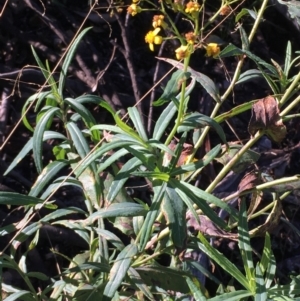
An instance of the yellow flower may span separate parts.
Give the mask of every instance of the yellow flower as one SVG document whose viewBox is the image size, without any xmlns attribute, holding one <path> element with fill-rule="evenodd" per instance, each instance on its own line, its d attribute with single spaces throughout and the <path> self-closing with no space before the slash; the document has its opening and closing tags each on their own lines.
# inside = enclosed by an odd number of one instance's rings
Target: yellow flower
<svg viewBox="0 0 300 301">
<path fill-rule="evenodd" d="M 194 44 L 196 39 L 196 35 L 192 32 L 188 32 L 190 33 L 186 33 L 185 36 L 186 40 L 188 43 L 193 45 Z"/>
<path fill-rule="evenodd" d="M 141 10 L 141 7 L 133 3 L 133 4 L 130 5 L 127 9 L 127 13 L 131 15 L 131 16 L 135 16 L 136 14 L 141 12 L 142 8 Z"/>
<path fill-rule="evenodd" d="M 161 27 L 165 29 L 167 26 L 166 22 L 164 22 L 164 15 L 154 15 L 153 17 L 153 21 L 152 25 L 154 28 Z"/>
<path fill-rule="evenodd" d="M 183 45 L 181 46 L 175 50 L 175 52 L 177 60 L 180 60 L 185 58 L 189 56 L 190 54 L 190 52 L 188 48 L 188 45 Z"/>
<path fill-rule="evenodd" d="M 161 44 L 163 40 L 162 36 L 159 36 L 157 35 L 161 29 L 159 28 L 157 28 L 153 31 L 149 31 L 145 37 L 145 42 L 148 43 L 149 43 L 149 47 L 151 51 L 154 51 L 154 44 L 157 45 Z"/>
<path fill-rule="evenodd" d="M 211 55 L 213 58 L 217 58 L 220 52 L 220 48 L 217 43 L 209 43 L 206 48 L 206 56 L 210 57 Z"/>
<path fill-rule="evenodd" d="M 187 3 L 186 6 L 185 12 L 188 13 L 192 14 L 196 12 L 199 12 L 200 11 L 200 7 L 199 3 L 191 1 Z"/>
<path fill-rule="evenodd" d="M 226 5 L 222 7 L 220 11 L 220 15 L 225 16 L 229 15 L 231 12 L 231 8 L 228 6 Z"/>
</svg>

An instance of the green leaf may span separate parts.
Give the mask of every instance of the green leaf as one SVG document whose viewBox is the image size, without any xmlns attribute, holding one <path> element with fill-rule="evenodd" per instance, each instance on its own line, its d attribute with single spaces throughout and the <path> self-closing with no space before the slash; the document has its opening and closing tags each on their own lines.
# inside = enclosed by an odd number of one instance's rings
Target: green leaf
<svg viewBox="0 0 300 301">
<path fill-rule="evenodd" d="M 85 138 L 80 130 L 77 125 L 73 122 L 68 122 L 66 125 L 67 130 L 68 130 L 71 137 L 70 137 L 72 142 L 75 147 L 78 154 L 81 158 L 82 159 L 86 157 L 90 150 L 90 148 Z"/>
<path fill-rule="evenodd" d="M 140 232 L 138 235 L 140 238 L 140 249 L 142 252 L 146 246 L 148 242 L 153 230 L 152 228 L 160 210 L 160 206 L 166 190 L 167 184 L 168 183 L 164 182 L 163 183 L 159 185 L 153 185 L 153 188 L 154 194 L 150 210 L 147 214 Z"/>
<path fill-rule="evenodd" d="M 35 59 L 38 64 L 40 68 L 40 70 L 43 74 L 46 80 L 46 82 L 50 85 L 51 91 L 52 91 L 54 95 L 58 95 L 58 91 L 56 81 L 50 71 L 44 65 L 38 56 L 33 47 L 32 45 L 31 48 L 31 49 L 35 58 Z"/>
<path fill-rule="evenodd" d="M 239 217 L 238 230 L 239 239 L 238 242 L 243 262 L 246 275 L 251 291 L 255 291 L 255 290 L 254 267 L 252 255 L 252 248 L 250 242 L 250 238 L 247 219 L 247 212 L 246 208 L 245 199 L 242 199 L 240 213 Z"/>
<path fill-rule="evenodd" d="M 221 58 L 234 56 L 243 55 L 244 53 L 243 51 L 232 44 L 230 44 L 227 46 L 220 52 L 219 57 L 221 57 Z"/>
<path fill-rule="evenodd" d="M 66 78 L 68 71 L 69 66 L 74 56 L 78 46 L 82 38 L 86 33 L 87 31 L 91 29 L 91 27 L 84 29 L 77 37 L 71 45 L 64 60 L 60 74 L 58 86 L 58 91 L 59 95 L 63 96 L 63 91 L 65 84 Z"/>
<path fill-rule="evenodd" d="M 117 139 L 113 141 L 112 141 L 107 144 L 103 144 L 100 148 L 97 149 L 87 157 L 77 164 L 79 165 L 79 166 L 76 171 L 77 171 L 77 175 L 81 174 L 87 167 L 88 166 L 94 162 L 100 157 L 101 157 L 108 152 L 113 149 L 118 148 L 123 148 L 126 146 L 130 145 L 134 145 L 134 143 L 130 140 L 121 140 Z"/>
<path fill-rule="evenodd" d="M 107 168 L 113 165 L 113 163 L 129 153 L 128 150 L 124 149 L 121 149 L 114 152 L 114 153 L 105 158 L 105 160 L 101 160 L 101 163 L 100 163 L 96 165 L 100 166 L 97 171 L 99 174 Z"/>
<path fill-rule="evenodd" d="M 266 233 L 265 238 L 265 240 L 263 252 L 260 262 L 260 268 L 263 274 L 266 271 L 270 263 L 270 256 L 272 251 L 271 250 L 271 242 L 269 233 Z"/>
<path fill-rule="evenodd" d="M 137 254 L 138 250 L 137 246 L 133 244 L 130 244 L 123 249 L 117 257 L 109 275 L 109 280 L 105 287 L 103 295 L 103 301 L 110 301 L 119 287 L 125 276 L 131 264 L 133 257 Z"/>
<path fill-rule="evenodd" d="M 248 280 L 240 271 L 234 264 L 234 263 L 229 260 L 221 253 L 209 244 L 209 243 L 201 233 L 199 233 L 198 236 L 200 239 L 202 243 L 198 243 L 198 247 L 206 254 L 220 266 L 245 288 L 252 294 L 251 290 L 251 286 L 249 284 Z"/>
<path fill-rule="evenodd" d="M 18 193 L 10 192 L 6 192 L 2 191 L 1 193 L 0 191 L 0 204 L 4 205 L 8 205 L 21 206 L 35 205 L 43 203 L 43 200 L 40 199 L 35 197 L 24 195 Z"/>
<path fill-rule="evenodd" d="M 3 300 L 6 301 L 12 301 L 21 299 L 22 300 L 34 300 L 34 297 L 31 295 L 29 291 L 21 290 L 20 291 L 13 293 Z"/>
<path fill-rule="evenodd" d="M 153 301 L 155 301 L 155 299 L 150 290 L 148 286 L 144 283 L 143 284 L 143 280 L 137 271 L 131 267 L 130 267 L 128 271 L 128 275 L 133 284 L 138 288 L 139 288 L 142 293 L 149 299 Z"/>
<path fill-rule="evenodd" d="M 125 183 L 128 179 L 132 173 L 134 171 L 142 164 L 140 160 L 134 157 L 127 161 L 122 167 L 116 176 L 109 189 L 107 196 L 106 195 L 107 202 L 113 202 L 113 201 L 117 196 L 122 188 L 123 188 Z"/>
<path fill-rule="evenodd" d="M 167 187 L 164 196 L 162 203 L 162 211 L 166 219 L 168 225 L 170 229 L 172 240 L 176 248 L 182 249 L 185 245 L 187 236 L 186 215 L 186 207 L 181 198 L 180 198 L 173 187 Z"/>
<path fill-rule="evenodd" d="M 146 178 L 162 180 L 163 181 L 168 182 L 170 175 L 166 173 L 162 172 L 150 171 L 134 171 L 136 172 L 132 172 L 131 175 L 139 177 L 146 177 Z"/>
<path fill-rule="evenodd" d="M 190 130 L 194 130 L 195 128 L 199 128 L 207 126 L 209 126 L 215 129 L 218 134 L 223 142 L 223 143 L 227 144 L 226 137 L 224 132 L 221 126 L 213 119 L 207 116 L 197 112 L 185 116 L 181 124 L 178 128 L 178 133 Z"/>
<path fill-rule="evenodd" d="M 250 69 L 248 70 L 247 70 L 241 74 L 240 73 L 239 79 L 236 83 L 236 85 L 243 83 L 248 82 L 254 79 L 261 78 L 263 77 L 262 72 L 260 70 L 254 69 Z M 243 104 L 244 105 L 248 103 Z"/>
<path fill-rule="evenodd" d="M 33 196 L 35 197 L 39 195 L 39 194 L 50 181 L 58 174 L 61 169 L 67 166 L 68 166 L 68 162 L 69 161 L 66 160 L 62 161 L 54 161 L 50 163 L 44 168 L 42 172 L 38 177 L 31 189 L 29 193 L 29 196 Z"/>
<path fill-rule="evenodd" d="M 254 300 L 257 301 L 264 301 L 268 300 L 267 295 L 267 293 L 265 283 L 262 272 L 258 263 L 255 270 L 255 272 L 256 278 L 255 276 L 256 288 L 255 296 Z"/>
<path fill-rule="evenodd" d="M 174 102 L 170 102 L 160 115 L 156 122 L 155 121 L 155 125 L 153 133 L 153 139 L 158 140 L 160 140 L 162 136 L 165 132 L 171 121 L 177 111 L 177 107 L 175 106 Z"/>
<path fill-rule="evenodd" d="M 249 300 L 245 297 L 249 297 L 252 296 L 252 293 L 248 291 L 244 290 L 240 290 L 238 291 L 234 291 L 229 293 L 225 293 L 219 296 L 217 296 L 213 298 L 207 299 L 210 301 L 234 301 Z M 243 299 L 244 298 L 246 299 Z"/>
<path fill-rule="evenodd" d="M 225 210 L 229 213 L 231 217 L 238 221 L 238 216 L 236 212 L 236 210 L 229 206 L 221 200 L 213 195 L 202 190 L 190 184 L 183 181 L 178 182 L 180 181 L 173 179 L 172 179 L 168 182 L 172 183 L 172 187 L 176 187 L 186 193 L 201 210 L 201 207 L 205 210 L 211 215 L 210 218 L 213 222 L 217 223 L 220 227 L 224 227 L 225 226 L 224 221 L 220 222 L 219 219 L 215 220 L 216 215 L 212 209 L 206 203 L 207 202 L 214 204 L 218 207 Z M 207 205 L 209 208 L 208 210 Z"/>
<path fill-rule="evenodd" d="M 136 107 L 130 107 L 129 109 L 128 107 L 128 112 L 129 116 L 135 127 L 140 137 L 145 141 L 149 140 L 148 139 L 145 129 L 143 126 L 143 123 L 140 115 Z"/>
<path fill-rule="evenodd" d="M 52 94 L 52 91 L 47 91 L 45 92 L 41 92 L 31 95 L 26 101 L 22 108 L 22 110 L 21 115 L 24 116 L 22 120 L 26 128 L 32 132 L 34 132 L 34 130 L 32 126 L 30 124 L 27 118 L 25 113 L 28 108 L 31 104 L 33 102 L 37 100 L 37 102 L 36 106 L 38 106 L 38 103 L 40 103 L 46 98 Z"/>
<path fill-rule="evenodd" d="M 286 51 L 284 67 L 284 73 L 287 78 L 288 78 L 289 71 L 291 66 L 292 52 L 291 42 L 289 41 L 288 40 Z"/>
<path fill-rule="evenodd" d="M 154 102 L 153 105 L 155 106 L 159 106 L 165 103 L 165 102 L 169 102 L 172 98 L 176 96 L 176 95 L 179 91 L 183 82 L 184 81 L 185 81 L 190 77 L 190 73 L 179 70 L 177 70 L 177 71 L 173 73 L 171 78 L 168 82 L 166 87 L 164 90 L 163 94 L 160 98 L 160 99 Z"/>
<path fill-rule="evenodd" d="M 249 14 L 255 21 L 257 17 L 257 13 L 255 11 L 248 9 L 244 8 L 236 15 L 235 19 L 235 23 L 237 23 L 240 19 L 242 17 L 245 15 L 248 15 Z"/>
<path fill-rule="evenodd" d="M 55 108 L 52 107 L 43 115 L 41 119 L 37 125 L 33 134 L 33 154 L 34 160 L 38 173 L 41 173 L 43 168 L 42 159 L 42 145 L 44 133 L 46 129 L 49 118 L 50 119 L 56 114 L 60 112 L 59 108 L 53 107 Z"/>
<path fill-rule="evenodd" d="M 249 42 L 247 35 L 243 27 L 241 26 L 239 26 L 240 36 L 241 34 L 242 48 L 244 50 L 249 50 L 250 45 Z"/>
<path fill-rule="evenodd" d="M 89 129 L 97 123 L 90 111 L 86 109 L 83 105 L 79 103 L 76 99 L 67 98 L 63 100 L 66 103 L 80 115 L 83 120 L 85 124 Z M 95 142 L 100 140 L 100 135 L 98 130 L 91 130 L 92 136 Z"/>
<path fill-rule="evenodd" d="M 49 277 L 42 273 L 38 272 L 29 272 L 25 274 L 29 277 L 36 278 L 43 281 L 47 281 L 49 278 Z"/>
<path fill-rule="evenodd" d="M 94 229 L 96 230 L 97 234 L 101 236 L 103 238 L 108 241 L 113 245 L 115 246 L 117 250 L 123 250 L 125 246 L 124 245 L 120 238 L 113 233 L 107 230 L 102 229 L 98 228 Z"/>
<path fill-rule="evenodd" d="M 190 289 L 186 282 L 186 278 L 191 276 L 189 273 L 175 269 L 157 265 L 151 265 L 149 266 L 135 268 L 145 283 L 149 286 L 156 286 L 165 290 L 168 290 L 188 294 L 186 293 L 190 293 Z"/>
<path fill-rule="evenodd" d="M 139 204 L 128 202 L 124 202 L 122 203 L 111 204 L 107 207 L 102 209 L 100 209 L 96 212 L 92 214 L 86 219 L 82 221 L 85 226 L 93 224 L 97 219 L 101 218 L 122 217 L 126 216 L 130 217 L 135 216 L 144 216 L 148 212 L 145 208 L 145 207 Z"/>
<path fill-rule="evenodd" d="M 67 217 L 68 215 L 77 214 L 86 214 L 86 212 L 81 209 L 73 207 L 69 207 L 67 208 L 61 209 L 57 209 L 43 217 L 40 220 L 45 223 L 47 222 L 47 223 L 51 221 L 51 220 L 55 220 L 61 217 Z"/>
<path fill-rule="evenodd" d="M 49 185 L 48 186 L 47 188 L 40 197 L 41 199 L 45 200 L 53 191 L 57 191 L 60 187 L 64 186 L 71 185 L 78 187 L 81 191 L 83 189 L 82 185 L 80 181 L 72 177 L 68 177 L 67 180 L 65 176 L 62 176 L 53 181 L 53 183 Z M 62 184 L 63 180 L 65 182 Z"/>
<path fill-rule="evenodd" d="M 5 172 L 4 175 L 6 175 L 23 159 L 33 148 L 33 138 L 30 138 L 30 139 L 22 149 L 18 155 L 17 155 L 8 168 Z M 45 131 L 43 137 L 43 141 L 46 141 L 52 139 L 58 139 L 67 140 L 67 139 L 63 134 L 52 131 Z"/>
<path fill-rule="evenodd" d="M 195 300 L 200 301 L 206 301 L 207 299 L 203 293 L 202 292 L 199 286 L 200 286 L 200 284 L 195 277 L 193 280 L 189 278 L 186 278 L 186 281 L 188 285 Z"/>
<path fill-rule="evenodd" d="M 145 141 L 129 126 L 124 122 L 122 120 L 118 115 L 118 113 L 115 113 L 113 109 L 105 102 L 101 102 L 100 105 L 104 108 L 111 113 L 116 123 L 120 128 L 122 130 L 126 133 L 132 138 L 137 141 L 144 146 L 145 146 Z"/>
</svg>

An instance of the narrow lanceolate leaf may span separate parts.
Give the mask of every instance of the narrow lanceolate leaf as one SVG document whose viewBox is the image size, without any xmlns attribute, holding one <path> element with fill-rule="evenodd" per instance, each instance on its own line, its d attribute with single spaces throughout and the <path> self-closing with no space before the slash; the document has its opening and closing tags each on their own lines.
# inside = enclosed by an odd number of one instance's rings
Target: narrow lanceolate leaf
<svg viewBox="0 0 300 301">
<path fill-rule="evenodd" d="M 196 112 L 186 116 L 181 124 L 178 128 L 179 133 L 184 131 L 193 130 L 196 128 L 201 128 L 207 126 L 209 126 L 213 128 L 217 133 L 223 142 L 223 143 L 227 144 L 226 137 L 224 132 L 221 126 L 213 119 L 205 115 Z"/>
<path fill-rule="evenodd" d="M 162 210 L 165 217 L 168 225 L 170 229 L 172 239 L 175 246 L 181 250 L 184 246 L 186 241 L 187 233 L 186 218 L 185 220 L 186 211 L 186 207 L 184 203 L 177 193 L 176 193 L 175 189 L 171 187 L 167 187 L 162 204 Z"/>
<path fill-rule="evenodd" d="M 248 280 L 240 271 L 236 266 L 236 265 L 229 260 L 221 253 L 211 246 L 204 236 L 200 233 L 199 232 L 199 237 L 202 243 L 198 243 L 198 247 L 220 266 L 228 273 L 245 288 L 252 294 L 251 287 Z"/>
<path fill-rule="evenodd" d="M 25 206 L 30 205 L 34 205 L 38 204 L 43 203 L 43 200 L 40 199 L 35 197 L 24 195 L 17 193 L 10 192 L 6 192 L 2 191 L 4 192 L 0 192 L 0 204 L 3 205 Z"/>
<path fill-rule="evenodd" d="M 154 102 L 153 105 L 155 106 L 159 106 L 165 103 L 165 102 L 169 102 L 172 98 L 174 98 L 179 91 L 183 82 L 184 81 L 185 81 L 190 77 L 190 73 L 182 71 L 183 70 L 177 70 L 177 71 L 173 73 L 171 78 L 168 82 L 164 90 L 163 94 L 160 98 L 160 99 Z"/>
<path fill-rule="evenodd" d="M 123 165 L 119 172 L 116 176 L 109 189 L 106 198 L 108 202 L 112 202 L 117 196 L 119 194 L 125 183 L 128 179 L 134 170 L 135 171 L 142 163 L 139 159 L 135 158 L 132 158 Z"/>
<path fill-rule="evenodd" d="M 170 102 L 160 115 L 157 121 L 156 121 L 153 133 L 153 139 L 158 140 L 160 140 L 166 129 L 177 111 L 177 107 L 175 106 L 174 102 Z"/>
<path fill-rule="evenodd" d="M 69 164 L 67 160 L 62 160 L 64 161 L 54 161 L 49 164 L 44 168 L 42 172 L 38 177 L 36 181 L 32 187 L 29 193 L 30 196 L 34 196 L 35 197 L 39 195 L 39 194 L 44 188 L 58 173 L 62 168 L 68 166 Z"/>
<path fill-rule="evenodd" d="M 8 168 L 5 172 L 4 175 L 6 175 L 23 159 L 33 148 L 33 138 L 31 138 L 22 149 L 18 155 L 17 155 Z M 62 134 L 52 131 L 45 131 L 43 137 L 43 141 L 46 141 L 52 139 L 58 139 L 67 140 L 67 138 Z"/>
<path fill-rule="evenodd" d="M 200 283 L 198 282 L 196 278 L 190 279 L 192 278 L 186 278 L 186 281 L 188 285 L 195 300 L 200 301 L 206 301 L 207 299 L 203 293 L 202 292 L 200 287 Z"/>
<path fill-rule="evenodd" d="M 6 298 L 5 297 L 5 301 L 24 300 L 34 300 L 34 298 L 30 293 L 29 291 L 21 290 L 20 291 L 13 293 Z"/>
<path fill-rule="evenodd" d="M 145 207 L 139 204 L 127 202 L 123 202 L 125 203 L 121 203 L 111 204 L 109 207 L 101 209 L 94 213 L 90 215 L 87 219 L 83 221 L 84 225 L 89 225 L 93 223 L 99 218 L 122 217 L 126 216 L 130 217 L 135 216 L 144 216 L 148 212 L 145 208 Z"/>
<path fill-rule="evenodd" d="M 143 281 L 143 280 L 139 274 L 135 269 L 131 268 L 129 268 L 128 273 L 128 277 L 129 275 L 130 279 L 140 290 L 147 298 L 154 301 L 155 299 L 151 292 L 149 288 Z"/>
<path fill-rule="evenodd" d="M 32 46 L 31 47 L 32 51 L 36 61 L 40 68 L 40 69 L 44 76 L 47 82 L 47 84 L 49 84 L 53 93 L 57 94 L 57 85 L 55 80 L 53 76 L 50 71 L 46 68 L 40 59 Z"/>
<path fill-rule="evenodd" d="M 164 182 L 160 185 L 156 186 L 153 187 L 154 193 L 154 195 L 150 209 L 150 211 L 148 212 L 141 230 L 139 234 L 140 238 L 140 250 L 144 250 L 145 247 L 148 242 L 153 229 L 152 228 L 155 221 L 158 215 L 160 208 L 161 202 L 165 193 L 166 188 L 168 183 Z"/>
<path fill-rule="evenodd" d="M 263 253 L 260 262 L 260 268 L 263 274 L 266 271 L 270 263 L 271 254 L 272 252 L 271 247 L 271 243 L 270 234 L 268 233 L 266 233 L 265 238 Z"/>
<path fill-rule="evenodd" d="M 108 103 L 104 102 L 101 102 L 100 105 L 104 108 L 111 113 L 117 125 L 118 126 L 133 139 L 143 145 L 145 145 L 145 143 L 143 139 L 138 135 L 136 131 L 135 131 L 123 121 L 122 120 L 118 115 L 119 114 L 115 112 Z"/>
<path fill-rule="evenodd" d="M 85 138 L 80 130 L 76 124 L 77 123 L 72 122 L 68 122 L 66 126 L 67 130 L 68 130 L 71 137 L 71 140 L 77 152 L 81 158 L 82 159 L 86 157 L 90 150 L 89 146 Z"/>
<path fill-rule="evenodd" d="M 225 293 L 219 296 L 217 296 L 213 298 L 207 299 L 210 301 L 237 301 L 244 300 L 243 298 L 249 297 L 253 295 L 251 292 L 244 290 L 240 290 L 238 291 L 234 291 L 229 293 Z M 245 300 L 247 300 L 246 298 Z"/>
<path fill-rule="evenodd" d="M 46 129 L 48 121 L 57 113 L 59 112 L 59 108 L 50 108 L 42 117 L 39 121 L 35 129 L 33 136 L 33 154 L 34 160 L 38 173 L 41 173 L 43 168 L 42 159 L 42 145 L 44 133 Z"/>
<path fill-rule="evenodd" d="M 68 71 L 69 66 L 79 44 L 82 38 L 85 34 L 87 31 L 91 29 L 91 27 L 83 30 L 77 37 L 71 46 L 64 60 L 60 74 L 59 82 L 58 87 L 58 93 L 61 95 L 63 95 L 63 91 L 65 84 L 65 82 Z"/>
<path fill-rule="evenodd" d="M 116 148 L 122 148 L 129 145 L 132 145 L 133 143 L 132 141 L 116 140 L 111 142 L 110 142 L 107 144 L 102 145 L 101 147 L 92 153 L 78 164 L 80 166 L 75 170 L 77 171 L 77 175 L 81 174 L 87 167 L 98 159 L 102 157 L 109 151 Z"/>
<path fill-rule="evenodd" d="M 76 101 L 76 99 L 67 98 L 63 100 L 69 105 L 80 115 L 83 120 L 85 124 L 89 129 L 97 123 L 93 116 L 88 109 L 87 109 L 81 104 Z M 100 135 L 99 131 L 95 130 L 93 131 L 91 131 L 93 138 L 97 140 L 96 141 L 100 140 Z"/>
<path fill-rule="evenodd" d="M 106 301 L 110 301 L 119 287 L 125 276 L 131 264 L 133 257 L 137 254 L 138 250 L 137 246 L 133 244 L 130 244 L 123 249 L 117 257 L 109 275 L 109 280 L 105 287 L 103 295 L 103 300 Z"/>
<path fill-rule="evenodd" d="M 246 206 L 244 198 L 241 203 L 241 207 L 240 211 L 239 222 L 238 227 L 239 241 L 238 240 L 240 250 L 242 257 L 243 262 L 246 275 L 248 281 L 252 291 L 255 289 L 254 274 L 254 267 L 252 255 L 252 248 L 250 242 L 250 238 L 247 219 L 247 213 Z"/>
<path fill-rule="evenodd" d="M 265 284 L 265 280 L 264 280 L 262 272 L 259 265 L 258 263 L 255 270 L 255 282 L 256 288 L 254 301 L 265 301 L 268 299 L 267 292 Z"/>
<path fill-rule="evenodd" d="M 134 125 L 136 130 L 140 136 L 144 141 L 147 141 L 148 139 L 141 117 L 136 107 L 132 107 L 128 108 L 128 113 L 130 118 Z"/>
<path fill-rule="evenodd" d="M 175 179 L 170 179 L 169 183 L 170 182 L 173 187 L 180 190 L 188 196 L 203 212 L 205 214 L 215 223 L 222 228 L 226 227 L 226 223 L 218 217 L 214 211 L 208 206 L 207 202 L 215 205 L 225 210 L 237 221 L 238 219 L 237 212 L 232 208 L 222 201 L 216 197 L 190 184 L 183 181 L 179 181 Z"/>
</svg>

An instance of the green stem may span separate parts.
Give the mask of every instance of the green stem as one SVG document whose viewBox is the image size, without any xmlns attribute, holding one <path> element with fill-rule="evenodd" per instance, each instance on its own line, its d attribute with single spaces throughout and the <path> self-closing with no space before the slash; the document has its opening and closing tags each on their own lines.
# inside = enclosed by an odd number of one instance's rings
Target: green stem
<svg viewBox="0 0 300 301">
<path fill-rule="evenodd" d="M 298 105 L 298 104 L 300 100 L 300 94 L 296 99 L 289 104 L 280 114 L 280 116 L 284 116 L 297 105 Z M 286 94 L 285 92 L 284 97 Z"/>
<path fill-rule="evenodd" d="M 180 124 L 181 124 L 184 113 L 185 92 L 186 88 L 186 80 L 184 80 L 181 86 L 181 95 L 179 105 L 178 113 L 176 121 L 174 126 L 165 143 L 165 145 L 167 145 L 168 146 L 174 137 Z M 186 72 L 189 64 L 190 56 L 190 55 L 184 59 L 184 72 Z"/>
</svg>

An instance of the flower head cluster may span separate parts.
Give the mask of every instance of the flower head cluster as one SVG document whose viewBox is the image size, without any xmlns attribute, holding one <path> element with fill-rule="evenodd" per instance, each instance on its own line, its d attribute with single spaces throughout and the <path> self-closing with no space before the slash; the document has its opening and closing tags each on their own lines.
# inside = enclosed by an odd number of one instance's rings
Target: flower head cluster
<svg viewBox="0 0 300 301">
<path fill-rule="evenodd" d="M 220 15 L 225 16 L 229 15 L 230 11 L 231 13 L 231 8 L 229 6 L 225 5 L 221 8 L 220 13 Z"/>
<path fill-rule="evenodd" d="M 154 51 L 154 44 L 157 45 L 161 44 L 163 40 L 162 36 L 159 36 L 158 33 L 159 33 L 161 29 L 158 27 L 153 31 L 149 31 L 145 37 L 145 42 L 149 44 L 149 47 L 151 51 Z"/>
<path fill-rule="evenodd" d="M 196 35 L 192 32 L 188 32 L 190 33 L 186 33 L 185 36 L 186 40 L 189 44 L 194 45 L 194 44 L 196 40 Z"/>
<path fill-rule="evenodd" d="M 181 45 L 180 47 L 175 50 L 175 52 L 177 60 L 180 60 L 185 58 L 189 56 L 190 54 L 191 53 L 188 45 Z"/>
<path fill-rule="evenodd" d="M 137 5 L 134 3 L 130 5 L 127 9 L 127 13 L 131 15 L 132 16 L 134 16 L 142 11 L 141 7 Z"/>
<path fill-rule="evenodd" d="M 211 55 L 213 58 L 217 58 L 220 52 L 220 48 L 217 43 L 209 43 L 206 47 L 206 56 L 210 57 Z"/>
<path fill-rule="evenodd" d="M 165 29 L 167 27 L 167 23 L 164 20 L 164 15 L 155 15 L 154 14 L 153 19 L 152 25 L 154 28 L 161 27 Z"/>
<path fill-rule="evenodd" d="M 200 4 L 196 2 L 192 1 L 188 2 L 186 5 L 185 12 L 190 14 L 194 14 L 199 12 L 201 7 L 200 8 Z"/>
</svg>

